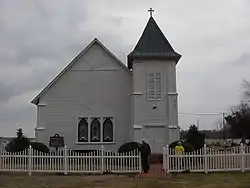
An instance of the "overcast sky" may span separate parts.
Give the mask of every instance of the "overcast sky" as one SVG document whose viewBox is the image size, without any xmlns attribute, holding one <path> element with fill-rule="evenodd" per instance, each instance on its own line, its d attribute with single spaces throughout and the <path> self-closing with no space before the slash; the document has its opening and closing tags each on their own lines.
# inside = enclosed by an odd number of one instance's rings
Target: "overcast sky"
<svg viewBox="0 0 250 188">
<path fill-rule="evenodd" d="M 15 135 L 16 128 L 22 127 L 26 135 L 33 136 L 36 123 L 36 107 L 29 102 L 71 61 L 75 56 L 90 42 L 96 37 L 126 64 L 126 55 L 131 52 L 139 38 L 149 18 L 148 10 L 151 6 L 155 11 L 153 15 L 156 21 L 176 51 L 183 55 L 177 67 L 177 80 L 179 96 L 179 112 L 184 113 L 218 113 L 226 111 L 232 106 L 239 102 L 242 90 L 241 83 L 243 79 L 250 79 L 250 0 L 212 0 L 208 1 L 202 0 L 156 0 L 152 1 L 146 0 L 128 0 L 124 1 L 110 0 L 52 0 L 0 0 L 0 7 L 0 136 L 11 136 Z M 200 128 L 215 128 L 215 122 L 220 119 L 220 115 L 207 117 L 201 116 L 180 115 L 179 119 L 181 128 L 187 128 L 191 123 L 195 123 L 199 118 Z"/>
</svg>

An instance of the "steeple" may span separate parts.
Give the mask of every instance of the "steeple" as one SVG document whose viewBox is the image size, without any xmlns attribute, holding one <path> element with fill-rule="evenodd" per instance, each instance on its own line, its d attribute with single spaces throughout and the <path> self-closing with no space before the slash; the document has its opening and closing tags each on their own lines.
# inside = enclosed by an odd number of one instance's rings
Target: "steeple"
<svg viewBox="0 0 250 188">
<path fill-rule="evenodd" d="M 128 68 L 132 70 L 132 61 L 135 60 L 173 60 L 177 63 L 181 57 L 181 55 L 174 50 L 162 32 L 152 16 L 152 9 L 150 9 L 150 17 L 148 22 L 137 44 L 134 49 L 128 56 Z"/>
</svg>

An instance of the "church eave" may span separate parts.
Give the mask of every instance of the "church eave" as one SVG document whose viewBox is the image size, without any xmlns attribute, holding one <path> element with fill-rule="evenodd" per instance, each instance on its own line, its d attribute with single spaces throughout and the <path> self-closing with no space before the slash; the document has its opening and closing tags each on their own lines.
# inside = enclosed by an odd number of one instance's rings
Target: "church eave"
<svg viewBox="0 0 250 188">
<path fill-rule="evenodd" d="M 180 59 L 182 56 L 182 55 L 176 52 L 172 53 L 137 53 L 133 53 L 133 52 L 128 55 L 128 68 L 131 69 L 132 69 L 133 66 L 132 65 L 134 60 L 138 60 L 138 61 L 142 60 L 146 60 L 150 61 L 151 60 L 166 61 L 170 61 L 172 60 L 176 62 L 176 65 Z"/>
</svg>

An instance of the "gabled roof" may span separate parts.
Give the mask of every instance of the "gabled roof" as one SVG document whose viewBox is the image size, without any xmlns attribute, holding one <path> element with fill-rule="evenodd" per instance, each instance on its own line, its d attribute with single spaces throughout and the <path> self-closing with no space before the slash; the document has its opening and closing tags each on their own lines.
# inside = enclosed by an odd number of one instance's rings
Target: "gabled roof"
<svg viewBox="0 0 250 188">
<path fill-rule="evenodd" d="M 75 62 L 87 52 L 87 51 L 92 45 L 97 44 L 103 48 L 104 50 L 105 51 L 117 62 L 130 74 L 131 74 L 131 72 L 116 56 L 110 51 L 96 38 L 95 38 L 88 46 L 84 48 L 84 50 L 79 53 L 62 71 L 44 88 L 31 102 L 32 103 L 37 105 L 39 103 L 39 99 L 47 90 L 53 86 L 56 82 L 69 68 L 73 66 Z"/>
<path fill-rule="evenodd" d="M 128 56 L 128 66 L 130 70 L 132 67 L 132 61 L 135 59 L 166 59 L 175 60 L 177 63 L 181 57 L 181 55 L 174 50 L 162 32 L 152 16 L 151 16 L 137 44 L 134 49 Z"/>
</svg>

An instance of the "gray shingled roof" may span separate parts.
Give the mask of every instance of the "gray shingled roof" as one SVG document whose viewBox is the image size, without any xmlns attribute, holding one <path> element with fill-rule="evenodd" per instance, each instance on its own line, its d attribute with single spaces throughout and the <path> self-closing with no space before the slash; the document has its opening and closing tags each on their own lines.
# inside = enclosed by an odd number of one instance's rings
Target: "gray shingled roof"
<svg viewBox="0 0 250 188">
<path fill-rule="evenodd" d="M 128 56 L 128 68 L 132 70 L 132 61 L 135 59 L 161 59 L 166 60 L 164 59 L 175 60 L 177 63 L 181 57 L 181 55 L 174 50 L 164 35 L 155 21 L 152 16 L 151 16 L 142 34 L 142 35 L 134 49 Z"/>
</svg>

